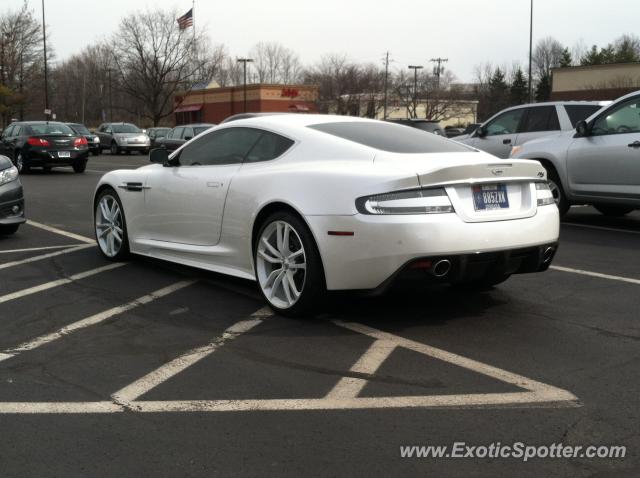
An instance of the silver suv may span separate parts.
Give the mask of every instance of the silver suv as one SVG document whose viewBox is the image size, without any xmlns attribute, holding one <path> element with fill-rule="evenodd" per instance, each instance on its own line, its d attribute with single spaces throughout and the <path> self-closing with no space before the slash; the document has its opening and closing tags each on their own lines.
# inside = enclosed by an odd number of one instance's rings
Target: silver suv
<svg viewBox="0 0 640 478">
<path fill-rule="evenodd" d="M 572 130 L 579 121 L 585 119 L 611 102 L 591 102 L 574 101 L 570 102 L 553 102 L 522 105 L 502 110 L 480 126 L 470 135 L 456 137 L 454 140 L 487 152 L 501 158 L 508 158 L 512 147 L 521 145 L 528 141 L 562 131 Z"/>
<path fill-rule="evenodd" d="M 566 213 L 572 204 L 591 204 L 605 215 L 622 216 L 640 207 L 640 90 L 618 99 L 608 106 L 585 120 L 579 121 L 573 130 L 531 141 L 513 149 L 512 157 L 520 159 L 534 159 L 540 161 L 547 171 L 551 188 L 561 213 Z"/>
</svg>

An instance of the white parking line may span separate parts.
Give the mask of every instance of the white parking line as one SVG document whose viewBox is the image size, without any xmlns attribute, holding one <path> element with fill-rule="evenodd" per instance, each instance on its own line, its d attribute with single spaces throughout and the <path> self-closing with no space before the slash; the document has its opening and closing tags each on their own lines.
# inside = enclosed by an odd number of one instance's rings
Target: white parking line
<svg viewBox="0 0 640 478">
<path fill-rule="evenodd" d="M 43 260 L 62 255 L 93 247 L 95 247 L 95 244 L 81 244 L 83 245 L 68 248 L 61 251 L 54 252 L 36 256 L 20 260 L 8 262 L 9 263 L 0 264 L 0 270 L 20 265 L 31 263 L 38 261 Z"/>
<path fill-rule="evenodd" d="M 221 336 L 215 338 L 207 345 L 191 350 L 159 368 L 149 373 L 135 382 L 114 393 L 112 397 L 116 402 L 121 404 L 130 402 L 141 396 L 191 366 L 210 355 L 227 342 L 236 338 L 243 333 L 248 331 L 263 321 L 265 317 L 264 312 L 265 309 L 261 309 L 254 314 L 251 319 L 238 322 L 225 330 Z"/>
<path fill-rule="evenodd" d="M 78 244 L 69 244 L 65 245 L 49 246 L 29 248 L 20 249 L 4 250 L 0 250 L 0 254 L 18 253 L 27 252 L 33 252 L 45 250 L 62 249 L 67 248 L 71 248 L 80 245 Z"/>
<path fill-rule="evenodd" d="M 71 238 L 79 241 L 85 243 L 95 244 L 95 239 L 84 236 L 70 232 L 51 226 L 31 220 L 28 220 L 26 224 L 57 234 Z"/>
<path fill-rule="evenodd" d="M 612 280 L 629 283 L 633 284 L 640 285 L 640 279 L 628 278 L 629 277 L 618 276 L 583 270 L 570 268 L 559 266 L 550 266 L 549 268 L 553 270 L 583 275 L 598 278 Z"/>
<path fill-rule="evenodd" d="M 384 340 L 376 340 L 370 347 L 351 368 L 350 371 L 353 372 L 371 375 L 375 373 L 382 364 L 396 348 L 395 343 Z M 327 399 L 334 399 L 338 398 L 343 399 L 356 397 L 368 382 L 365 379 L 353 377 L 343 377 L 326 396 Z"/>
<path fill-rule="evenodd" d="M 43 291 L 62 285 L 67 284 L 104 272 L 124 266 L 127 263 L 114 263 L 94 269 L 76 274 L 66 278 L 60 279 L 46 283 L 19 291 L 0 296 L 0 304 L 16 299 L 17 299 Z"/>
<path fill-rule="evenodd" d="M 124 412 L 126 408 L 109 401 L 101 402 L 0 402 L 0 413 L 5 414 L 76 414 L 99 413 L 107 413 Z"/>
<path fill-rule="evenodd" d="M 635 231 L 617 228 L 614 228 L 602 226 L 589 225 L 576 223 L 567 222 L 563 222 L 562 225 L 574 227 L 578 227 L 591 229 L 608 231 L 615 232 L 619 232 L 633 234 L 640 234 L 640 231 Z"/>
<path fill-rule="evenodd" d="M 157 290 L 120 306 L 118 306 L 67 325 L 52 333 L 43 335 L 32 340 L 0 353 L 0 362 L 7 360 L 23 352 L 29 351 L 52 342 L 64 336 L 72 333 L 84 328 L 98 324 L 114 316 L 122 314 L 139 306 L 147 304 L 191 285 L 197 281 L 181 281 L 174 284 Z"/>
</svg>

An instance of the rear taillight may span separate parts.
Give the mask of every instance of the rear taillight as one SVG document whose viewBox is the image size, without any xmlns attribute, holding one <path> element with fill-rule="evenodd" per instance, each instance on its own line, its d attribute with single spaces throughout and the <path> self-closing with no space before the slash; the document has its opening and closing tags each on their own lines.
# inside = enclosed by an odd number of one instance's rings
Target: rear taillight
<svg viewBox="0 0 640 478">
<path fill-rule="evenodd" d="M 420 189 L 385 193 L 371 196 L 358 198 L 356 201 L 356 208 L 361 214 L 378 215 L 427 214 L 453 213 L 454 209 L 444 188 L 434 188 L 432 189 Z"/>
<path fill-rule="evenodd" d="M 50 146 L 50 142 L 45 139 L 36 137 L 30 137 L 27 139 L 27 143 L 32 146 Z"/>
<path fill-rule="evenodd" d="M 86 138 L 85 137 L 75 138 L 73 145 L 77 147 L 77 146 L 88 145 L 88 142 Z"/>
</svg>

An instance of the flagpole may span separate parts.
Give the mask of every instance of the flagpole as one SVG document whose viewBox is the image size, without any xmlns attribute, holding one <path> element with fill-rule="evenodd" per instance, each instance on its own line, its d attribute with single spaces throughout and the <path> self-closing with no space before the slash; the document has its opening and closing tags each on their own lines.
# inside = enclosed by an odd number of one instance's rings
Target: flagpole
<svg viewBox="0 0 640 478">
<path fill-rule="evenodd" d="M 199 75 L 200 71 L 200 69 L 198 63 L 197 51 L 196 34 L 195 11 L 195 0 L 192 0 L 192 7 L 193 37 L 193 41 L 194 55 L 197 67 L 196 74 Z M 198 81 L 200 80 L 199 76 L 195 79 Z"/>
</svg>

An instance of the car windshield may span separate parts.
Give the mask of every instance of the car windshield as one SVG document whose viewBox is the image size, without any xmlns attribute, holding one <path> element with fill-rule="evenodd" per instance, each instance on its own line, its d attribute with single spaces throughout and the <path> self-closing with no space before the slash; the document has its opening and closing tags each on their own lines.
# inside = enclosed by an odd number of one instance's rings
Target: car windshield
<svg viewBox="0 0 640 478">
<path fill-rule="evenodd" d="M 91 134 L 87 127 L 86 126 L 79 124 L 73 124 L 75 125 L 71 125 L 71 128 L 77 132 L 79 134 L 87 135 Z"/>
<path fill-rule="evenodd" d="M 345 122 L 325 123 L 310 125 L 310 128 L 383 151 L 398 153 L 437 153 L 460 152 L 470 152 L 475 150 L 469 147 L 432 134 L 425 134 L 420 130 L 390 123 L 382 122 L 346 121 Z"/>
<path fill-rule="evenodd" d="M 34 134 L 43 135 L 73 135 L 74 133 L 72 129 L 67 126 L 63 124 L 49 123 L 38 123 L 34 124 L 30 124 L 29 127 L 33 130 Z"/>
<path fill-rule="evenodd" d="M 142 131 L 136 126 L 132 124 L 124 123 L 126 124 L 116 124 L 112 125 L 112 129 L 114 133 L 141 133 Z"/>
</svg>

